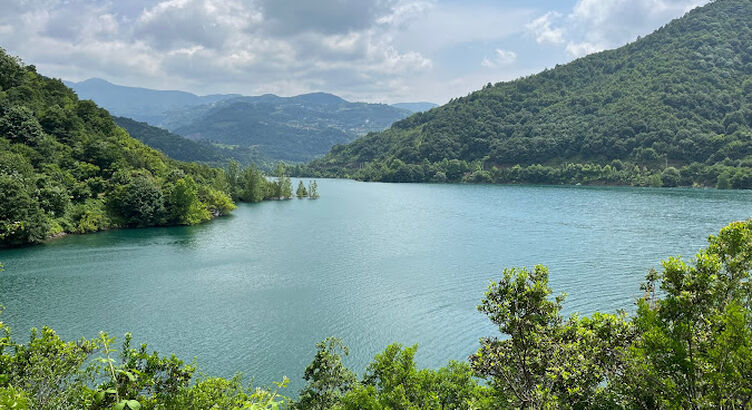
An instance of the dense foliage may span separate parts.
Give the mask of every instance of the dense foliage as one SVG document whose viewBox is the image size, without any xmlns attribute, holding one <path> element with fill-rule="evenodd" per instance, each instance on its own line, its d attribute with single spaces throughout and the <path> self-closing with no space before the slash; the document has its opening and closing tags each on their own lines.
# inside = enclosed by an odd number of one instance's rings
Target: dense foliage
<svg viewBox="0 0 752 410">
<path fill-rule="evenodd" d="M 10 330 L 0 322 L 0 329 L 4 332 L 0 340 L 0 408 L 52 410 L 69 409 L 207 409 L 211 408 L 234 409 L 276 409 L 287 400 L 274 390 L 244 386 L 240 376 L 230 379 L 203 377 L 195 377 L 195 367 L 185 364 L 176 357 L 163 357 L 147 351 L 147 346 L 131 347 L 131 336 L 127 334 L 119 352 L 112 350 L 113 339 L 103 333 L 96 339 L 65 343 L 52 329 L 32 330 L 30 340 L 25 344 L 20 344 L 11 338 Z M 284 387 L 288 381 L 284 380 L 277 388 Z"/>
<path fill-rule="evenodd" d="M 195 369 L 176 358 L 147 353 L 146 345 L 133 348 L 128 334 L 117 358 L 111 347 L 113 340 L 103 333 L 98 339 L 64 342 L 51 329 L 33 330 L 29 342 L 23 345 L 11 338 L 10 330 L 0 322 L 0 407 L 23 409 L 107 408 L 124 409 L 182 409 L 186 408 L 259 409 L 291 408 L 296 409 L 479 409 L 548 408 L 580 409 L 749 408 L 752 398 L 752 220 L 733 223 L 709 238 L 709 246 L 699 252 L 690 264 L 674 257 L 664 261 L 662 271 L 650 270 L 642 287 L 645 295 L 638 300 L 635 315 L 594 313 L 591 317 L 561 316 L 564 295 L 552 297 L 546 267 L 507 269 L 499 281 L 491 283 L 479 308 L 498 328 L 501 336 L 480 339 L 480 349 L 465 362 L 452 362 L 439 369 L 418 369 L 414 359 L 417 348 L 393 344 L 377 355 L 360 378 L 344 365 L 349 349 L 339 340 L 332 337 L 319 343 L 313 360 L 302 375 L 307 383 L 294 401 L 277 394 L 286 379 L 273 390 L 244 387 L 239 375 L 233 379 L 194 377 Z"/>
<path fill-rule="evenodd" d="M 124 130 L 116 125 L 108 113 L 89 100 L 81 100 L 60 81 L 37 74 L 33 66 L 26 66 L 0 49 L 0 246 L 35 243 L 62 233 L 82 233 L 120 227 L 199 223 L 229 212 L 235 207 L 227 194 L 228 186 L 223 170 L 200 165 L 176 162 L 132 138 Z"/>
<path fill-rule="evenodd" d="M 114 121 L 132 136 L 145 144 L 162 152 L 172 159 L 181 161 L 200 162 L 215 165 L 223 164 L 232 159 L 246 165 L 252 163 L 260 165 L 265 165 L 265 160 L 253 147 L 220 147 L 204 141 L 193 141 L 161 128 L 152 126 L 146 123 L 123 117 L 113 117 Z"/>
<path fill-rule="evenodd" d="M 491 85 L 439 107 L 395 123 L 388 131 L 370 134 L 350 144 L 337 146 L 325 157 L 315 161 L 303 173 L 357 178 L 365 180 L 405 182 L 420 181 L 453 181 L 519 183 L 573 183 L 651 185 L 699 185 L 752 189 L 752 2 L 746 0 L 717 0 L 622 48 L 594 54 L 526 78 Z"/>
</svg>

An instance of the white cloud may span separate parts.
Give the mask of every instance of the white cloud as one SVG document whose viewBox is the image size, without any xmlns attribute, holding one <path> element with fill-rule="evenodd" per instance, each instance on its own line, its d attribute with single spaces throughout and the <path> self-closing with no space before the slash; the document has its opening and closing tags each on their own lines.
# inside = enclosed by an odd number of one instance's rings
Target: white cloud
<svg viewBox="0 0 752 410">
<path fill-rule="evenodd" d="M 555 12 L 549 12 L 544 15 L 537 18 L 530 22 L 526 27 L 535 37 L 538 44 L 559 44 L 564 43 L 564 28 L 553 28 L 554 21 L 560 18 L 562 14 Z"/>
<path fill-rule="evenodd" d="M 566 50 L 571 56 L 576 57 L 582 56 L 598 52 L 603 50 L 607 48 L 607 46 L 600 44 L 595 44 L 587 42 L 583 42 L 579 43 L 569 42 L 566 46 Z"/>
<path fill-rule="evenodd" d="M 248 94 L 273 93 L 288 95 L 314 91 L 328 91 L 353 100 L 382 101 L 431 100 L 441 103 L 485 84 L 529 74 L 568 55 L 577 56 L 622 44 L 649 32 L 703 0 L 568 0 L 574 5 L 569 13 L 543 12 L 527 7 L 506 7 L 484 0 L 463 2 L 436 0 L 104 0 L 0 0 L 0 46 L 37 67 L 41 73 L 74 81 L 97 76 L 124 85 L 188 90 L 197 93 L 230 92 Z M 538 57 L 518 46 L 517 38 L 528 32 L 537 43 L 560 50 Z"/>
<path fill-rule="evenodd" d="M 570 13 L 566 17 L 559 13 L 550 12 L 531 21 L 527 26 L 539 44 L 562 44 L 571 56 L 578 57 L 609 48 L 613 48 L 634 40 L 640 35 L 647 35 L 660 26 L 696 7 L 705 4 L 709 0 L 578 0 Z"/>
<path fill-rule="evenodd" d="M 359 88 L 363 94 L 388 93 L 392 90 L 376 89 L 386 83 L 386 77 L 412 75 L 432 70 L 432 60 L 417 50 L 405 49 L 397 44 L 394 33 L 433 3 L 422 0 L 325 0 L 303 4 L 292 0 L 166 0 L 128 9 L 130 13 L 119 12 L 113 3 L 90 0 L 45 0 L 31 4 L 23 0 L 2 0 L 9 2 L 0 16 L 0 45 L 39 67 L 41 73 L 76 80 L 97 75 L 118 83 L 151 87 L 183 88 L 199 92 L 272 92 L 291 94 L 322 90 L 340 93 Z"/>
<path fill-rule="evenodd" d="M 481 63 L 482 67 L 493 68 L 511 65 L 517 60 L 517 55 L 515 52 L 501 49 L 496 49 L 493 57 L 484 57 Z"/>
</svg>

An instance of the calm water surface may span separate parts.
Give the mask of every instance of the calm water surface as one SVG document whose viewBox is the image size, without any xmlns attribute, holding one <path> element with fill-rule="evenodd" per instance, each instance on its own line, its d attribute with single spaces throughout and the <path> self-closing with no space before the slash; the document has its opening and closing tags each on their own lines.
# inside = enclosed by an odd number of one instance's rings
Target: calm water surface
<svg viewBox="0 0 752 410">
<path fill-rule="evenodd" d="M 296 200 L 240 206 L 233 215 L 202 226 L 129 230 L 69 237 L 36 247 L 0 251 L 6 271 L 0 274 L 0 303 L 6 306 L 2 318 L 22 341 L 30 327 L 52 326 L 65 338 L 94 337 L 101 329 L 118 336 L 130 330 L 137 342 L 146 342 L 162 353 L 174 353 L 188 361 L 195 356 L 201 372 L 228 377 L 240 370 L 263 385 L 287 376 L 293 379 L 290 396 L 301 386 L 300 375 L 312 358 L 316 342 L 328 336 L 342 337 L 352 350 L 347 363 L 359 371 L 389 343 L 419 344 L 418 362 L 421 367 L 439 367 L 451 359 L 462 360 L 477 349 L 480 336 L 493 335 L 495 330 L 476 308 L 490 279 L 499 277 L 504 267 L 540 264 L 549 265 L 554 291 L 568 293 L 566 313 L 632 309 L 644 274 L 670 254 L 690 257 L 705 244 L 706 237 L 732 221 L 752 217 L 752 192 L 678 189 L 391 184 L 369 184 L 343 180 L 321 180 L 319 201 Z"/>
</svg>

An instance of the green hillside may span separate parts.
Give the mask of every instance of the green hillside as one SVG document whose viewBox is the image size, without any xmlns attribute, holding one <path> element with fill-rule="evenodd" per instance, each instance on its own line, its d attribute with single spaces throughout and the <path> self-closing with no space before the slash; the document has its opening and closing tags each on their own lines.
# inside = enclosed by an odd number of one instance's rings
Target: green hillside
<svg viewBox="0 0 752 410">
<path fill-rule="evenodd" d="M 135 140 L 112 120 L 108 112 L 88 100 L 81 100 L 60 81 L 37 74 L 34 66 L 26 66 L 0 49 L 0 246 L 40 242 L 48 237 L 66 233 L 83 233 L 118 227 L 189 224 L 199 223 L 232 210 L 234 205 L 227 193 L 230 189 L 223 170 L 200 165 L 177 162 Z"/>
<path fill-rule="evenodd" d="M 651 34 L 619 49 L 601 52 L 523 79 L 491 85 L 439 107 L 395 123 L 388 131 L 370 134 L 348 145 L 335 146 L 325 157 L 312 163 L 308 171 L 313 174 L 343 176 L 376 181 L 448 181 L 621 184 L 632 185 L 701 185 L 752 189 L 752 0 L 719 0 L 692 11 Z"/>
<path fill-rule="evenodd" d="M 225 148 L 216 146 L 208 142 L 202 141 L 193 141 L 162 128 L 152 126 L 144 122 L 140 122 L 126 117 L 113 117 L 114 121 L 132 136 L 145 144 L 162 152 L 172 159 L 183 161 L 199 162 L 218 165 L 224 164 L 230 159 L 235 160 L 242 164 L 264 164 L 265 160 L 256 149 L 248 147 Z"/>
<path fill-rule="evenodd" d="M 333 145 L 347 143 L 368 132 L 384 130 L 393 123 L 410 115 L 409 111 L 382 104 L 352 103 L 330 94 L 314 93 L 290 97 L 268 95 L 231 99 L 204 106 L 193 107 L 166 113 L 163 123 L 164 127 L 188 138 L 242 147 L 256 147 L 262 155 L 271 159 L 296 162 L 309 161 L 328 152 Z"/>
</svg>

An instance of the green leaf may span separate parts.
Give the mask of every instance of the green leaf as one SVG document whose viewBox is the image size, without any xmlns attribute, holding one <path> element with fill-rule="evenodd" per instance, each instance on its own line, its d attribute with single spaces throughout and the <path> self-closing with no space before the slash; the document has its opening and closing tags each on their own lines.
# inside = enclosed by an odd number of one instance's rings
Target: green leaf
<svg viewBox="0 0 752 410">
<path fill-rule="evenodd" d="M 132 373 L 127 371 L 122 371 L 121 369 L 121 371 L 131 382 L 135 382 L 136 381 L 136 377 Z"/>
<path fill-rule="evenodd" d="M 141 409 L 141 403 L 136 400 L 128 400 L 127 403 L 128 407 L 132 410 L 137 410 Z"/>
</svg>

